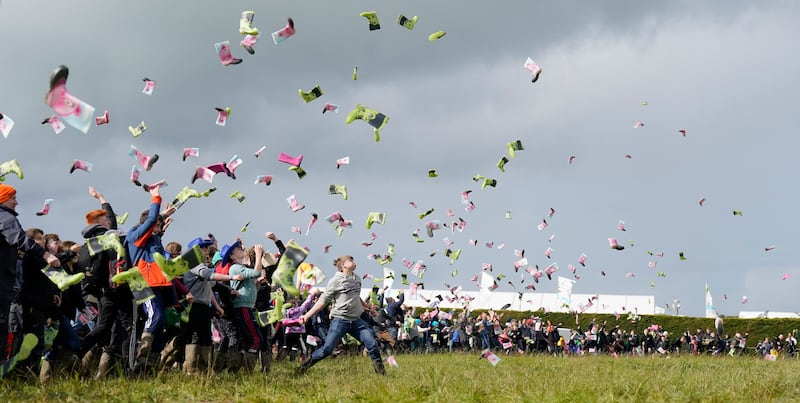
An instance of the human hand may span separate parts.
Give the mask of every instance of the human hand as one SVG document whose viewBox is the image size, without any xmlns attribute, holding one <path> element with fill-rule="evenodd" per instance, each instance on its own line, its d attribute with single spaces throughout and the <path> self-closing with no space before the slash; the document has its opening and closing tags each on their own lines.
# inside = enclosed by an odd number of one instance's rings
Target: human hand
<svg viewBox="0 0 800 403">
<path fill-rule="evenodd" d="M 277 237 L 273 232 L 266 232 L 265 235 L 266 237 L 274 242 L 277 241 L 278 238 Z"/>
<path fill-rule="evenodd" d="M 263 254 L 264 249 L 262 244 L 256 244 L 253 246 L 256 256 L 256 258 L 260 258 Z"/>
<path fill-rule="evenodd" d="M 99 192 L 97 192 L 91 185 L 89 188 L 89 193 L 91 197 L 98 199 L 102 199 L 103 197 L 103 195 Z"/>
<path fill-rule="evenodd" d="M 160 186 L 155 186 L 157 187 L 153 187 L 149 188 L 149 192 L 151 196 L 155 197 L 159 197 L 160 195 L 160 190 L 159 192 Z"/>
<path fill-rule="evenodd" d="M 172 217 L 166 217 L 164 220 L 164 222 L 162 228 L 162 232 L 166 231 L 169 226 L 171 225 L 174 220 Z"/>
<path fill-rule="evenodd" d="M 177 211 L 177 209 L 175 205 L 169 205 L 166 209 L 162 211 L 161 215 L 165 217 L 169 217 Z"/>
<path fill-rule="evenodd" d="M 57 268 L 61 266 L 61 262 L 60 261 L 55 255 L 48 253 L 47 252 L 46 259 L 47 263 L 52 267 Z"/>
</svg>

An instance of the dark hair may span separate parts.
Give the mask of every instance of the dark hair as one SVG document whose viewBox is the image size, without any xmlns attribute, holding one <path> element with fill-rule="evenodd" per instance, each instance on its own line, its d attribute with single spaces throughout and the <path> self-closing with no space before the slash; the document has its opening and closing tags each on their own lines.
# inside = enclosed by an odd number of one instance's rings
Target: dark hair
<svg viewBox="0 0 800 403">
<path fill-rule="evenodd" d="M 149 210 L 146 210 L 141 213 L 139 221 L 139 225 L 143 224 L 149 215 Z M 165 217 L 163 215 L 159 214 L 157 217 L 157 219 L 156 223 L 162 223 L 165 221 Z"/>
<path fill-rule="evenodd" d="M 181 255 L 182 250 L 182 246 L 180 243 L 176 242 L 172 241 L 174 242 L 170 242 L 165 246 L 165 250 L 173 257 L 176 257 Z"/>
<path fill-rule="evenodd" d="M 43 230 L 39 228 L 33 227 L 34 228 L 29 228 L 25 231 L 27 236 L 31 238 L 33 238 L 38 235 L 41 236 L 45 235 Z"/>
</svg>

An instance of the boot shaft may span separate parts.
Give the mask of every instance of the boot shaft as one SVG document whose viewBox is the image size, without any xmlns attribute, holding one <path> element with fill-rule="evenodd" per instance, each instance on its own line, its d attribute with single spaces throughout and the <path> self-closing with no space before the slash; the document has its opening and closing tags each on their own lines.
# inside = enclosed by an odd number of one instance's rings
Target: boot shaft
<svg viewBox="0 0 800 403">
<path fill-rule="evenodd" d="M 213 350 L 212 346 L 198 346 L 197 351 L 197 367 L 198 371 L 204 374 L 209 374 L 213 373 L 212 358 L 212 354 Z"/>
<path fill-rule="evenodd" d="M 380 359 L 376 359 L 378 360 L 372 360 L 373 366 L 376 373 L 380 375 L 386 375 L 386 373 L 384 365 L 382 360 Z"/>
<path fill-rule="evenodd" d="M 243 368 L 246 372 L 250 373 L 254 372 L 256 365 L 259 361 L 259 353 L 257 352 L 253 353 L 247 352 L 243 354 Z"/>
<path fill-rule="evenodd" d="M 197 344 L 187 344 L 185 347 L 185 357 L 183 367 L 184 371 L 188 374 L 193 374 L 197 372 L 198 368 L 198 356 L 199 352 Z"/>
<path fill-rule="evenodd" d="M 233 373 L 238 373 L 242 366 L 243 357 L 243 353 L 238 351 L 229 351 L 227 354 L 227 368 L 228 372 Z"/>
<path fill-rule="evenodd" d="M 114 362 L 114 358 L 112 354 L 104 352 L 102 353 L 98 364 L 98 368 L 97 372 L 95 376 L 95 380 L 102 380 L 106 378 L 110 372 L 113 366 Z"/>
<path fill-rule="evenodd" d="M 262 373 L 267 374 L 269 374 L 271 369 L 272 355 L 271 349 L 270 351 L 261 351 L 260 354 L 260 361 L 261 369 Z"/>
</svg>

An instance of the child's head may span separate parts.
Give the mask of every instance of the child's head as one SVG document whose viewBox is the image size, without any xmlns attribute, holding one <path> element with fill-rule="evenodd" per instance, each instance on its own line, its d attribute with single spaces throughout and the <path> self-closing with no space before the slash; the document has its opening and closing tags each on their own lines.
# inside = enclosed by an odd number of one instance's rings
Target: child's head
<svg viewBox="0 0 800 403">
<path fill-rule="evenodd" d="M 173 241 L 174 242 L 169 242 L 165 247 L 165 249 L 170 255 L 173 258 L 181 255 L 182 249 L 182 248 L 181 244 Z"/>
<path fill-rule="evenodd" d="M 342 271 L 346 267 L 344 266 L 350 267 L 351 264 L 354 268 L 355 267 L 355 263 L 353 257 L 349 255 L 344 255 L 339 257 L 334 261 L 334 265 L 336 266 L 338 271 Z"/>
<path fill-rule="evenodd" d="M 255 249 L 254 247 L 250 247 L 246 249 L 245 248 L 243 261 L 245 266 L 252 267 L 256 266 L 255 265 L 256 261 L 255 255 L 256 257 Z"/>
</svg>

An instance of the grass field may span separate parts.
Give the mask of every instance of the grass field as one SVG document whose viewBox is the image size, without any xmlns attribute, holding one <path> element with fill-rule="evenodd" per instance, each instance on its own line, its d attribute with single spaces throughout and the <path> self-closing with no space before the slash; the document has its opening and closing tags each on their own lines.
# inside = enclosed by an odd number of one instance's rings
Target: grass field
<svg viewBox="0 0 800 403">
<path fill-rule="evenodd" d="M 638 402 L 671 401 L 679 402 L 698 401 L 731 402 L 800 401 L 800 360 L 790 359 L 773 362 L 747 357 L 659 357 L 615 358 L 606 356 L 588 357 L 503 356 L 496 367 L 472 354 L 443 354 L 439 355 L 397 355 L 399 368 L 387 367 L 387 377 L 376 376 L 367 357 L 339 357 L 322 361 L 301 378 L 292 373 L 297 363 L 287 362 L 277 363 L 268 377 L 258 374 L 220 374 L 208 377 L 171 374 L 158 378 L 136 380 L 115 378 L 102 382 L 57 378 L 44 387 L 31 380 L 2 380 L 2 397 L 8 401 L 76 402 L 97 401 L 170 402 L 176 401 L 317 402 L 357 401 L 368 402 L 454 402 L 532 401 L 559 402 L 633 401 Z"/>
</svg>

